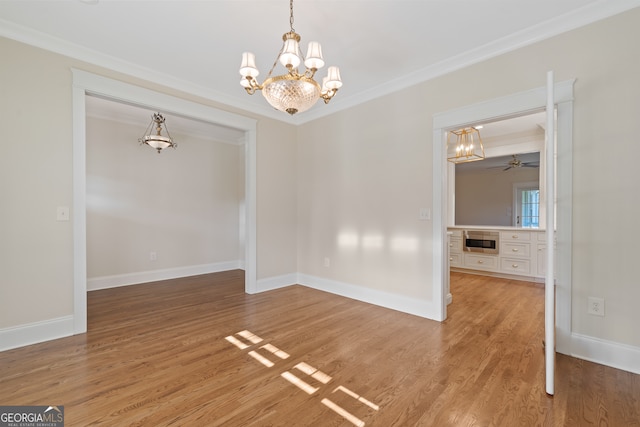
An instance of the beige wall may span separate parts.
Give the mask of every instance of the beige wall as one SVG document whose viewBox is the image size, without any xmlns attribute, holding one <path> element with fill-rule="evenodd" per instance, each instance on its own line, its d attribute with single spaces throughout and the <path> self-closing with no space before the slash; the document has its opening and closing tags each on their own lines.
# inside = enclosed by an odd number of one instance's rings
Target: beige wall
<svg viewBox="0 0 640 427">
<path fill-rule="evenodd" d="M 455 225 L 480 225 L 513 226 L 513 218 L 516 214 L 514 209 L 514 183 L 538 182 L 539 172 L 538 168 L 514 168 L 507 171 L 500 169 L 480 171 L 476 173 L 456 173 L 455 182 Z"/>
<path fill-rule="evenodd" d="M 88 116 L 86 123 L 87 145 L 86 165 L 87 201 L 87 275 L 89 279 L 98 277 L 228 262 L 237 262 L 244 257 L 240 252 L 240 204 L 244 192 L 239 171 L 242 158 L 242 146 L 172 132 L 172 136 L 179 145 L 176 150 L 168 149 L 159 154 L 154 150 L 137 142 L 148 123 L 142 123 L 138 126 Z M 156 253 L 157 260 L 150 260 L 150 252 Z"/>
<path fill-rule="evenodd" d="M 2 200 L 0 236 L 0 332 L 10 332 L 26 325 L 47 323 L 73 315 L 73 244 L 72 221 L 56 222 L 56 210 L 58 206 L 72 207 L 72 67 L 98 74 L 222 109 L 219 104 L 146 82 L 1 37 L 0 48 L 4 59 L 0 63 L 0 141 L 3 153 L 0 157 Z M 293 273 L 296 261 L 296 225 L 284 226 L 296 210 L 295 193 L 295 165 L 293 157 L 295 142 L 295 127 L 259 117 L 258 128 L 258 200 L 257 237 L 258 245 L 257 274 L 259 278 Z M 271 191 L 277 192 L 277 203 L 272 203 Z"/>
<path fill-rule="evenodd" d="M 635 124 L 640 114 L 639 56 L 634 54 L 640 34 L 640 8 L 629 12 L 518 50 L 302 126 L 299 139 L 298 166 L 305 173 L 299 175 L 299 272 L 431 300 L 431 223 L 418 220 L 418 207 L 431 207 L 432 117 L 436 113 L 544 86 L 547 70 L 554 70 L 556 81 L 576 78 L 573 153 L 573 252 L 572 327 L 574 333 L 640 347 L 640 336 L 633 325 L 640 324 L 640 313 L 635 306 L 640 297 L 634 258 L 640 230 L 634 225 L 640 215 L 640 200 L 636 197 L 640 175 L 633 153 L 637 147 Z M 606 317 L 596 317 L 586 313 L 588 295 L 605 298 Z M 418 245 L 409 250 L 394 250 L 391 243 L 397 236 L 416 239 Z M 351 236 L 352 247 L 338 244 L 343 233 Z M 366 245 L 367 237 L 374 237 L 379 246 Z M 331 258 L 331 268 L 323 267 L 323 257 Z"/>
<path fill-rule="evenodd" d="M 73 302 L 72 271 L 72 222 L 56 222 L 56 207 L 72 205 L 72 177 L 71 74 L 64 58 L 0 38 L 0 49 L 3 59 L 0 65 L 0 115 L 2 122 L 0 129 L 0 141 L 3 153 L 0 157 L 2 212 L 0 255 L 0 328 L 71 315 Z"/>
<path fill-rule="evenodd" d="M 636 197 L 640 173 L 631 154 L 637 146 L 635 124 L 640 113 L 639 61 L 635 42 L 640 38 L 640 9 L 627 13 L 518 50 L 296 128 L 263 118 L 258 122 L 258 218 L 257 222 L 258 278 L 265 278 L 297 272 L 428 302 L 432 300 L 432 222 L 418 220 L 419 207 L 432 207 L 432 118 L 435 113 L 545 85 L 545 73 L 552 68 L 558 81 L 576 77 L 573 164 L 573 332 L 632 346 L 640 346 L 640 337 L 633 326 L 640 323 L 640 313 L 635 306 L 640 297 L 634 258 L 639 232 L 634 225 L 640 213 L 640 202 Z M 2 189 L 2 215 L 0 257 L 0 329 L 72 314 L 72 222 L 55 222 L 56 206 L 72 204 L 71 66 L 205 103 L 212 103 L 1 38 L 2 61 L 0 65 L 0 125 Z M 585 314 L 588 295 L 606 299 L 606 317 L 596 317 Z M 330 267 L 324 267 L 324 258 L 330 258 Z"/>
<path fill-rule="evenodd" d="M 296 131 L 295 127 L 276 121 L 261 120 L 258 124 L 256 149 L 257 153 L 257 244 L 258 279 L 272 278 L 297 272 L 297 243 L 296 239 L 297 209 L 296 178 L 298 169 L 296 163 Z"/>
</svg>

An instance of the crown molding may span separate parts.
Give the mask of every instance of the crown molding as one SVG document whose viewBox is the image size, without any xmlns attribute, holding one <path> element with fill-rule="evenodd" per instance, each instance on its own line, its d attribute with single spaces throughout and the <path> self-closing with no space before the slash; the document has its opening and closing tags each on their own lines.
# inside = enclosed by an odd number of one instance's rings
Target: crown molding
<svg viewBox="0 0 640 427">
<path fill-rule="evenodd" d="M 561 15 L 552 19 L 437 63 L 352 96 L 332 100 L 330 108 L 319 108 L 308 111 L 303 115 L 291 117 L 271 108 L 266 104 L 258 105 L 244 102 L 243 98 L 230 96 L 191 82 L 122 60 L 40 32 L 0 19 L 0 36 L 11 39 L 134 77 L 204 98 L 252 113 L 291 124 L 298 125 L 318 119 L 432 79 L 500 55 L 624 12 L 640 6 L 640 0 L 600 0 L 567 14 Z"/>
<path fill-rule="evenodd" d="M 410 87 L 518 49 L 561 34 L 596 22 L 630 10 L 640 6 L 640 0 L 601 0 L 567 14 L 558 16 L 552 19 L 520 31 L 482 46 L 465 52 L 407 75 L 401 76 L 380 86 L 373 87 L 366 91 L 350 97 L 332 100 L 333 108 L 329 111 L 321 111 L 315 110 L 305 113 L 303 123 L 337 112 Z"/>
</svg>

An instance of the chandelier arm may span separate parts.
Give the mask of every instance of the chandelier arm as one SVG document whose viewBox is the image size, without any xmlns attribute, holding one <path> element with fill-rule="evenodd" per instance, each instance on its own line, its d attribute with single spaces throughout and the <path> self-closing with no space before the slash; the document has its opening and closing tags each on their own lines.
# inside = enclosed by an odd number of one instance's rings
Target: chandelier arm
<svg viewBox="0 0 640 427">
<path fill-rule="evenodd" d="M 247 82 L 248 80 L 249 85 L 248 87 L 244 87 L 244 88 L 249 95 L 253 95 L 254 94 L 256 90 L 260 90 L 263 88 L 262 87 L 257 81 L 254 77 L 248 76 L 246 78 Z"/>
<path fill-rule="evenodd" d="M 312 79 L 314 77 L 317 70 L 318 69 L 314 68 L 308 69 L 308 68 L 305 70 L 304 77 Z"/>
<path fill-rule="evenodd" d="M 338 90 L 339 89 L 329 89 L 326 93 L 322 93 L 320 96 L 324 101 L 325 104 L 328 104 L 330 100 L 331 100 Z"/>
<path fill-rule="evenodd" d="M 277 55 L 275 60 L 272 66 L 267 75 L 267 78 L 271 77 L 274 70 L 278 63 L 280 57 L 283 52 L 284 48 L 284 43 L 283 43 L 278 54 Z"/>
</svg>

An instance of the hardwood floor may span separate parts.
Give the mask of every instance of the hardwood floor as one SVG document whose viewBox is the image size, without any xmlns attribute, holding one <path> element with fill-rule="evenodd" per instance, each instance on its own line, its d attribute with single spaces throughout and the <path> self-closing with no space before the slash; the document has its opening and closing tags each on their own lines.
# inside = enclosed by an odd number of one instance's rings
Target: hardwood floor
<svg viewBox="0 0 640 427">
<path fill-rule="evenodd" d="M 543 340 L 543 287 L 537 284 L 453 273 L 451 286 L 454 300 L 445 323 L 435 322 L 299 286 L 253 295 L 244 294 L 243 271 L 233 271 L 88 293 L 89 333 L 0 353 L 0 405 L 64 405 L 66 426 L 356 426 L 640 426 L 640 376 L 558 354 L 555 397 L 545 395 Z"/>
</svg>

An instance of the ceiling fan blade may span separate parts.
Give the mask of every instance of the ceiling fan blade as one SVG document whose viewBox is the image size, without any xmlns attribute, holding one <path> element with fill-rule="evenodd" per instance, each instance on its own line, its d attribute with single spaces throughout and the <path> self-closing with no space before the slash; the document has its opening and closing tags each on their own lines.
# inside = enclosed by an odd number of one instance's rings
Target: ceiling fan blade
<svg viewBox="0 0 640 427">
<path fill-rule="evenodd" d="M 504 167 L 503 171 L 506 171 L 512 168 L 512 166 L 509 166 L 505 168 Z"/>
</svg>

